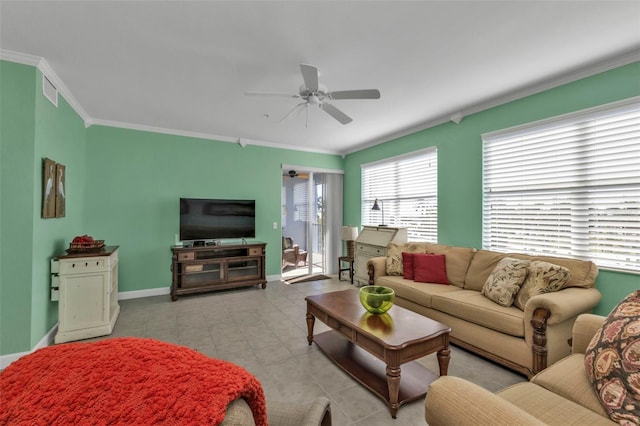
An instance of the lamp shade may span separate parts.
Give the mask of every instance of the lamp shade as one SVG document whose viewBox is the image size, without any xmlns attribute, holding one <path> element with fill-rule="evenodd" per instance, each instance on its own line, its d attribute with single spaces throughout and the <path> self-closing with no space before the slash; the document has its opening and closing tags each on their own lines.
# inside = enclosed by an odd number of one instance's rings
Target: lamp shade
<svg viewBox="0 0 640 426">
<path fill-rule="evenodd" d="M 341 230 L 341 239 L 347 241 L 352 241 L 356 239 L 358 235 L 358 228 L 354 226 L 343 226 Z"/>
</svg>

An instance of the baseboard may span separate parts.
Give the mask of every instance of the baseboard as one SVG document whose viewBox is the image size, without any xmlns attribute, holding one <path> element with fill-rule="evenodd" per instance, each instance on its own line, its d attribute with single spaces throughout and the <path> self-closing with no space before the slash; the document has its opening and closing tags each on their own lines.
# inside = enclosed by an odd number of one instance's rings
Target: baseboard
<svg viewBox="0 0 640 426">
<path fill-rule="evenodd" d="M 25 355 L 29 354 L 37 350 L 48 346 L 52 344 L 56 333 L 58 328 L 58 323 L 56 323 L 34 347 L 31 351 L 4 355 L 0 355 L 0 370 L 4 369 L 13 362 L 17 360 L 21 357 Z"/>
<path fill-rule="evenodd" d="M 170 294 L 170 287 L 162 287 L 160 288 L 148 289 L 123 292 L 118 292 L 118 300 L 136 299 L 139 298 L 157 296 L 166 295 Z"/>
</svg>

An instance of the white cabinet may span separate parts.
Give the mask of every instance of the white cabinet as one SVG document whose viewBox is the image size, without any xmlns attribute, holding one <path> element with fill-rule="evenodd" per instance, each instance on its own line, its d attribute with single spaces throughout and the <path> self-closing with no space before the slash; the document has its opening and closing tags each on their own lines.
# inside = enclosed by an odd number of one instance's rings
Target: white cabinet
<svg viewBox="0 0 640 426">
<path fill-rule="evenodd" d="M 388 243 L 393 242 L 403 243 L 407 241 L 407 228 L 400 228 L 384 226 L 364 226 L 355 242 L 354 282 L 359 286 L 368 285 L 368 279 L 367 262 L 371 257 L 386 256 Z"/>
<path fill-rule="evenodd" d="M 61 343 L 111 334 L 120 310 L 118 299 L 118 246 L 109 246 L 97 253 L 71 254 L 54 258 L 51 262 L 52 286 L 58 285 L 58 289 L 52 288 L 52 300 L 55 294 L 59 302 L 58 312 L 59 316 L 58 330 L 55 339 L 55 343 Z"/>
</svg>

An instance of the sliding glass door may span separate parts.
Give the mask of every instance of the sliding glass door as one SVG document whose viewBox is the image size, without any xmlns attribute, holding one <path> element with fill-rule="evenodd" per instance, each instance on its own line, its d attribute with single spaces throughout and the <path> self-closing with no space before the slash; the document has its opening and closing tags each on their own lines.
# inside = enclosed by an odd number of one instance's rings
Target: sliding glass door
<svg viewBox="0 0 640 426">
<path fill-rule="evenodd" d="M 283 171 L 282 184 L 282 216 L 281 220 L 283 245 L 282 272 L 284 279 L 310 274 L 329 274 L 335 272 L 337 259 L 336 243 L 342 215 L 342 175 L 311 170 L 304 170 L 285 167 Z"/>
</svg>

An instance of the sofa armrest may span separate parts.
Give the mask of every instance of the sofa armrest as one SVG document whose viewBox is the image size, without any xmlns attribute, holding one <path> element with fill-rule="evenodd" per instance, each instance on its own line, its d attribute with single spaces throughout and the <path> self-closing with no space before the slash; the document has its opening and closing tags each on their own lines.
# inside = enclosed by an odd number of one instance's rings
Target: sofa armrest
<svg viewBox="0 0 640 426">
<path fill-rule="evenodd" d="M 507 426 L 516 425 L 544 425 L 541 421 L 507 401 L 485 389 L 475 384 L 454 376 L 443 376 L 432 382 L 429 387 L 425 401 L 425 419 L 430 426 L 445 426 L 473 424 L 478 425 Z"/>
<path fill-rule="evenodd" d="M 585 353 L 587 347 L 593 337 L 604 322 L 606 317 L 592 314 L 583 314 L 578 316 L 574 324 L 572 334 L 572 353 Z"/>
<path fill-rule="evenodd" d="M 283 401 L 269 401 L 267 404 L 267 415 L 269 424 L 273 426 L 331 426 L 332 422 L 331 418 L 330 401 L 325 397 L 317 397 L 315 400 L 303 402 L 297 401 L 281 402 Z M 230 403 L 227 407 L 224 419 L 220 426 L 254 426 L 255 424 L 252 412 L 247 402 L 242 398 L 238 398 Z"/>
<path fill-rule="evenodd" d="M 369 285 L 373 285 L 378 277 L 386 275 L 386 256 L 381 256 L 379 257 L 375 257 L 371 258 L 367 261 L 367 265 L 369 280 Z"/>
<path fill-rule="evenodd" d="M 559 324 L 580 314 L 590 312 L 592 308 L 596 306 L 602 297 L 599 291 L 594 288 L 577 288 L 571 287 L 555 292 L 537 295 L 528 300 L 525 306 L 525 324 L 529 324 L 535 310 L 539 308 L 546 309 L 549 313 L 547 321 L 547 325 Z"/>
<path fill-rule="evenodd" d="M 273 402 L 269 401 L 267 404 L 267 411 L 269 424 L 273 426 L 331 426 L 332 422 L 331 418 L 330 401 L 325 397 L 318 397 L 310 402 L 295 402 L 297 401 L 283 402 L 279 401 Z"/>
</svg>

